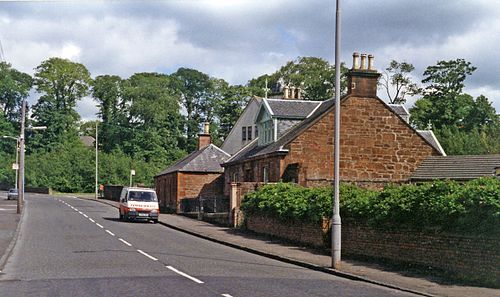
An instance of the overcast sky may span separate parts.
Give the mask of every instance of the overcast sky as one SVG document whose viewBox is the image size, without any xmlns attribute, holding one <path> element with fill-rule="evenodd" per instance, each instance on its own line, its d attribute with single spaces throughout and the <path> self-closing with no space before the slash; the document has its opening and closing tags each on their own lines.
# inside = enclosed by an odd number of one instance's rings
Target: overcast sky
<svg viewBox="0 0 500 297">
<path fill-rule="evenodd" d="M 232 84 L 244 84 L 250 79 L 276 70 L 286 62 L 300 56 L 316 56 L 334 62 L 335 0 L 205 0 L 147 1 L 14 1 L 0 2 L 0 39 L 5 60 L 19 70 L 32 74 L 35 67 L 50 57 L 58 56 L 82 63 L 88 68 L 93 77 L 103 74 L 115 74 L 125 78 L 137 72 L 160 72 L 169 74 L 181 67 L 193 68 L 215 77 L 222 78 Z M 341 4 L 342 24 L 342 60 L 351 66 L 351 56 L 354 51 L 375 55 L 375 67 L 382 71 L 392 59 L 413 63 L 415 67 L 415 80 L 421 81 L 424 69 L 440 60 L 464 58 L 478 68 L 466 82 L 466 92 L 474 96 L 485 94 L 500 113 L 500 0 L 343 0 Z M 83 119 L 95 118 L 95 103 L 89 98 L 79 103 L 78 109 Z"/>
</svg>

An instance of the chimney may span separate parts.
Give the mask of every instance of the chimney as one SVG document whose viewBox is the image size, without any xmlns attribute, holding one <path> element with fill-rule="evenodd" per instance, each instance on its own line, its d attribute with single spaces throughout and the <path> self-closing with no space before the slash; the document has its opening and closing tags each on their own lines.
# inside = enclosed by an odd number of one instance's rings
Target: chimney
<svg viewBox="0 0 500 297">
<path fill-rule="evenodd" d="M 211 144 L 211 136 L 209 132 L 210 124 L 209 122 L 205 122 L 204 125 L 203 133 L 198 134 L 198 150 L 200 150 L 206 147 Z"/>
<path fill-rule="evenodd" d="M 377 97 L 377 93 L 378 79 L 380 75 L 374 68 L 374 55 L 360 54 L 356 52 L 353 55 L 353 64 L 352 69 L 349 70 L 348 75 L 349 88 L 348 89 L 348 94 L 355 96 L 362 97 Z M 358 62 L 360 56 L 362 58 L 359 64 Z M 365 64 L 368 57 L 368 66 Z"/>
<path fill-rule="evenodd" d="M 284 99 L 288 99 L 289 87 L 290 86 L 286 85 L 284 87 Z"/>
</svg>

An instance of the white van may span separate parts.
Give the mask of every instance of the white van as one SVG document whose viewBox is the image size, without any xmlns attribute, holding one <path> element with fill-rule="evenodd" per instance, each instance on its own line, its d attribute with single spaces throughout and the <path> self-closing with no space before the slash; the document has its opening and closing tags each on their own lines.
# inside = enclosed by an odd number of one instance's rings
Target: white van
<svg viewBox="0 0 500 297">
<path fill-rule="evenodd" d="M 155 190 L 146 188 L 124 187 L 121 193 L 119 204 L 119 216 L 120 220 L 150 220 L 154 223 L 158 223 L 159 207 L 157 196 Z"/>
</svg>

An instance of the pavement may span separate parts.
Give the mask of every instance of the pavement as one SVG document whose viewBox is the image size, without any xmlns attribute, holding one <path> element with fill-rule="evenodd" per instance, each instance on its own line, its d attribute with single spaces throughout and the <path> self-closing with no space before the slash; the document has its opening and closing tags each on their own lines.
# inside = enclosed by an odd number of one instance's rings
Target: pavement
<svg viewBox="0 0 500 297">
<path fill-rule="evenodd" d="M 267 257 L 358 281 L 362 281 L 417 294 L 423 296 L 455 296 L 459 297 L 480 296 L 500 296 L 500 289 L 495 289 L 450 283 L 439 278 L 419 275 L 406 271 L 400 270 L 369 262 L 358 261 L 349 259 L 343 259 L 341 269 L 331 269 L 331 257 L 323 252 L 298 246 L 261 235 L 221 226 L 173 214 L 160 214 L 159 223 L 168 227 L 205 239 Z M 10 238 L 15 242 L 15 232 L 17 224 L 9 223 L 0 214 L 0 232 L 4 232 L 4 224 L 10 228 L 8 233 Z M 5 262 L 6 254 L 10 252 L 4 240 L 0 236 L 0 255 Z M 98 201 L 117 208 L 118 202 L 100 199 Z M 80 196 L 77 198 L 94 199 L 89 196 Z M 10 218 L 10 220 L 19 220 L 19 215 Z M 0 259 L 0 272 L 4 263 Z M 0 209 L 3 201 L 0 195 Z"/>
</svg>

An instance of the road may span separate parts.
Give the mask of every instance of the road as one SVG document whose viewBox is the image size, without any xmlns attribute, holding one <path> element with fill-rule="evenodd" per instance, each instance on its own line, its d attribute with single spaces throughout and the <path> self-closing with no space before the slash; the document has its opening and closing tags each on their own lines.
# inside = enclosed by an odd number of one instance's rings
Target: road
<svg viewBox="0 0 500 297">
<path fill-rule="evenodd" d="M 119 221 L 117 209 L 97 202 L 68 197 L 54 197 L 47 195 L 28 195 L 17 243 L 0 277 L 0 296 L 213 296 L 237 297 L 276 296 L 414 296 L 410 294 L 373 285 L 349 280 L 270 259 L 208 241 L 152 223 L 132 223 Z"/>
</svg>

